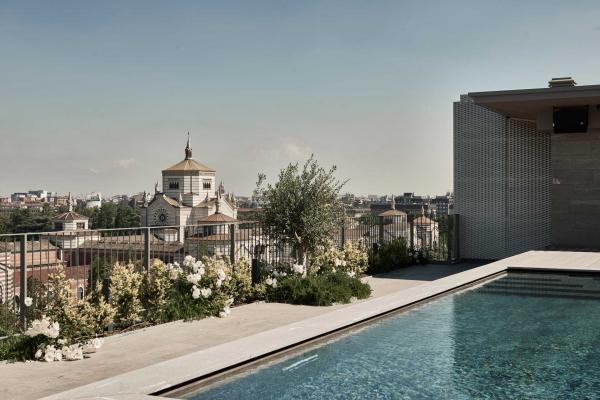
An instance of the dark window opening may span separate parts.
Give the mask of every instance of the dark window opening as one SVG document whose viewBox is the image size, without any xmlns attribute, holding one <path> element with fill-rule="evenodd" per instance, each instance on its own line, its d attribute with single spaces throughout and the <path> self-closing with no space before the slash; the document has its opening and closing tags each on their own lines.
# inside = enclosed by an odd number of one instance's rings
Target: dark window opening
<svg viewBox="0 0 600 400">
<path fill-rule="evenodd" d="M 179 181 L 169 181 L 169 189 L 179 189 Z"/>
<path fill-rule="evenodd" d="M 211 189 L 211 181 L 209 180 L 204 180 L 203 183 L 203 189 Z"/>
<path fill-rule="evenodd" d="M 582 133 L 587 131 L 588 123 L 588 106 L 583 106 L 579 107 L 554 107 L 553 120 L 554 133 Z"/>
<path fill-rule="evenodd" d="M 77 228 L 78 230 L 82 230 L 85 229 L 85 223 L 81 222 L 78 222 L 77 224 Z"/>
</svg>

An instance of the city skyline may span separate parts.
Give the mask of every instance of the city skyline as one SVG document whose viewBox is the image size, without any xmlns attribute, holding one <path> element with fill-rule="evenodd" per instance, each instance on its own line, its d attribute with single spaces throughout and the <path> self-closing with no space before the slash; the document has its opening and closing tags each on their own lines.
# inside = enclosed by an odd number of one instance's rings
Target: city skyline
<svg viewBox="0 0 600 400">
<path fill-rule="evenodd" d="M 144 9 L 132 3 L 4 3 L 0 7 L 0 46 L 5 56 L 0 71 L 5 78 L 0 104 L 0 167 L 4 171 L 0 191 L 5 194 L 40 187 L 59 192 L 134 193 L 152 189 L 163 167 L 182 159 L 186 133 L 190 131 L 195 159 L 214 168 L 228 189 L 238 194 L 250 194 L 259 172 L 265 172 L 270 180 L 289 162 L 304 161 L 312 152 L 323 166 L 337 165 L 339 179 L 350 179 L 344 191 L 363 194 L 395 192 L 400 187 L 418 193 L 441 194 L 452 189 L 452 101 L 467 90 L 543 87 L 551 77 L 571 75 L 581 84 L 594 84 L 600 58 L 591 51 L 600 35 L 599 12 L 592 2 L 581 1 L 566 8 L 559 2 L 519 3 L 520 13 L 511 11 L 516 2 L 497 4 L 463 3 L 418 5 L 399 2 L 282 4 L 277 2 L 211 4 L 182 2 L 176 8 L 164 3 L 144 3 Z M 577 18 L 579 23 L 555 38 L 554 29 L 563 19 Z"/>
</svg>

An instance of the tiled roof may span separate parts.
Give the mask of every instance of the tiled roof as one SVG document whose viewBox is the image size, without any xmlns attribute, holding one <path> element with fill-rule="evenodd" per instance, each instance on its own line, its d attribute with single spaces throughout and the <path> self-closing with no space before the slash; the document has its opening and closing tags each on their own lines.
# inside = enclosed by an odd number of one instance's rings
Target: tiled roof
<svg viewBox="0 0 600 400">
<path fill-rule="evenodd" d="M 424 216 L 420 216 L 420 217 L 415 218 L 413 222 L 416 224 L 427 225 L 432 224 L 435 222 L 432 220 Z"/>
<path fill-rule="evenodd" d="M 60 221 L 64 220 L 65 221 L 84 220 L 88 220 L 89 218 L 72 211 L 68 211 L 68 212 L 62 214 L 55 218 L 56 221 Z"/>
<path fill-rule="evenodd" d="M 408 215 L 404 212 L 399 210 L 394 209 L 390 209 L 379 214 L 379 216 L 385 216 L 383 217 L 390 216 L 404 216 Z"/>
<path fill-rule="evenodd" d="M 207 166 L 196 161 L 192 159 L 185 159 L 171 166 L 163 171 L 191 171 L 212 172 L 216 172 Z"/>
<path fill-rule="evenodd" d="M 216 223 L 229 223 L 238 222 L 237 220 L 224 214 L 220 213 L 215 213 L 213 214 L 208 216 L 204 218 L 199 221 L 199 224 Z"/>
</svg>

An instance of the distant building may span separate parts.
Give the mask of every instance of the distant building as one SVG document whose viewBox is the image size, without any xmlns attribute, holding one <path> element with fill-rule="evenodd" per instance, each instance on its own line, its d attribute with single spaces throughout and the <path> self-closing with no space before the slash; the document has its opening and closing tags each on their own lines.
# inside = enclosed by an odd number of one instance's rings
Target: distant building
<svg viewBox="0 0 600 400">
<path fill-rule="evenodd" d="M 226 194 L 222 183 L 217 187 L 215 181 L 215 171 L 207 166 L 198 162 L 192 158 L 192 149 L 188 138 L 184 159 L 162 171 L 162 192 L 158 188 L 158 183 L 156 184 L 154 197 L 142 212 L 142 226 L 163 226 L 208 225 L 207 233 L 215 231 L 215 225 L 237 221 L 237 210 L 233 194 Z M 183 237 L 180 231 L 179 238 Z"/>
<path fill-rule="evenodd" d="M 100 208 L 102 204 L 102 197 L 101 193 L 97 192 L 93 192 L 95 193 L 92 193 L 86 197 L 85 206 L 87 208 Z"/>
</svg>

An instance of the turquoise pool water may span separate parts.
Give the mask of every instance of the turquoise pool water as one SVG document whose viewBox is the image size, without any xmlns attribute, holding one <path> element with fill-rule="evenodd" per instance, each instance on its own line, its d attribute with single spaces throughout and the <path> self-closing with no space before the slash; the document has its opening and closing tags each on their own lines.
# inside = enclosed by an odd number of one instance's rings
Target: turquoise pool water
<svg viewBox="0 0 600 400">
<path fill-rule="evenodd" d="M 512 273 L 477 288 L 444 297 L 342 336 L 325 344 L 275 362 L 188 395 L 187 399 L 499 399 L 571 399 L 598 398 L 600 394 L 600 277 L 519 273 Z"/>
</svg>

